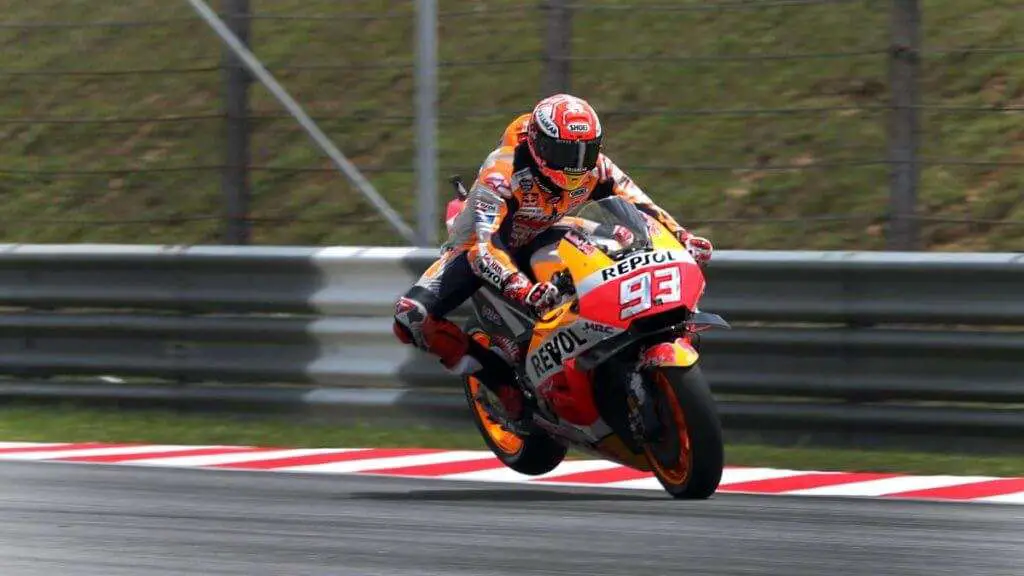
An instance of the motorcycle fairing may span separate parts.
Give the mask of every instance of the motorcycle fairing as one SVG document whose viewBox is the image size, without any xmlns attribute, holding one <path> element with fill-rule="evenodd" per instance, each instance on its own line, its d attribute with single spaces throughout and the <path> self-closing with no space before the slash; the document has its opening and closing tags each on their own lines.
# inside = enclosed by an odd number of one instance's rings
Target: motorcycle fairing
<svg viewBox="0 0 1024 576">
<path fill-rule="evenodd" d="M 617 261 L 602 253 L 586 253 L 573 243 L 561 242 L 557 248 L 575 284 L 580 317 L 592 327 L 598 327 L 605 335 L 596 345 L 592 344 L 576 356 L 578 369 L 591 370 L 644 336 L 670 330 L 689 319 L 703 293 L 705 285 L 702 271 L 687 251 L 681 249 L 677 239 L 660 226 L 651 225 L 651 251 Z M 651 297 L 649 308 L 623 319 L 620 305 L 623 283 L 644 274 L 662 274 L 666 277 L 676 275 L 681 289 L 667 302 L 656 302 Z M 656 358 L 669 358 L 680 364 L 692 364 L 694 350 L 678 347 L 670 350 L 658 349 Z M 656 323 L 648 323 L 643 320 L 653 316 L 661 316 Z M 658 284 L 646 283 L 648 287 L 656 291 Z"/>
<path fill-rule="evenodd" d="M 689 367 L 695 365 L 699 358 L 699 354 L 689 341 L 683 338 L 678 338 L 674 341 L 659 343 L 645 350 L 644 355 L 640 363 L 640 367 Z"/>
<path fill-rule="evenodd" d="M 621 328 L 583 318 L 574 310 L 578 305 L 574 302 L 568 302 L 556 308 L 546 316 L 537 321 L 533 328 L 533 336 L 530 341 L 524 371 L 529 381 L 535 386 L 553 375 L 562 371 L 564 362 L 586 352 L 594 346 L 600 344 L 608 338 L 622 332 Z"/>
</svg>

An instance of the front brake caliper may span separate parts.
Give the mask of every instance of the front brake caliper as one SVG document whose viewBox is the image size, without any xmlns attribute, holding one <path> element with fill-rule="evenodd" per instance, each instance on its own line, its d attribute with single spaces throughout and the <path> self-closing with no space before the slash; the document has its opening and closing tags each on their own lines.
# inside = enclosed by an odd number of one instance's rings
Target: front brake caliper
<svg viewBox="0 0 1024 576">
<path fill-rule="evenodd" d="M 654 439 L 660 431 L 660 423 L 655 408 L 654 402 L 651 401 L 649 393 L 645 386 L 643 377 L 638 372 L 632 372 L 627 387 L 628 423 L 634 438 L 645 441 Z"/>
</svg>

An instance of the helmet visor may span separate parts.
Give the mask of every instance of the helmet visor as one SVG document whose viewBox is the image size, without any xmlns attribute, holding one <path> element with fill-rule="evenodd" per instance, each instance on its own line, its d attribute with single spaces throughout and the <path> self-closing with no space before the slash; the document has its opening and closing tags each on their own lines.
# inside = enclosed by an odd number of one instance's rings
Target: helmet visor
<svg viewBox="0 0 1024 576">
<path fill-rule="evenodd" d="M 572 172 L 584 172 L 595 169 L 600 152 L 602 136 L 586 141 L 579 140 L 573 141 L 553 138 L 541 132 L 537 136 L 535 144 L 538 155 L 543 159 L 548 168 Z"/>
</svg>

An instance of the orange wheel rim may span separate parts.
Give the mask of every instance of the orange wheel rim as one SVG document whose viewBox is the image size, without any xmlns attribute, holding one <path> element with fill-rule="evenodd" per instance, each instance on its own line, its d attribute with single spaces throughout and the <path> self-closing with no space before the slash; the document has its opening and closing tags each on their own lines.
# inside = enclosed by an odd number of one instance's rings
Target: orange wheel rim
<svg viewBox="0 0 1024 576">
<path fill-rule="evenodd" d="M 471 397 L 473 398 L 473 406 L 478 419 L 483 426 L 488 436 L 501 451 L 506 454 L 511 456 L 517 453 L 522 449 L 523 443 L 523 439 L 514 433 L 503 429 L 500 425 L 490 420 L 487 411 L 476 397 L 481 387 L 479 380 L 471 376 L 468 378 Z"/>
<path fill-rule="evenodd" d="M 655 382 L 664 396 L 665 401 L 671 411 L 672 418 L 679 437 L 680 449 L 674 466 L 665 467 L 657 457 L 652 452 L 649 446 L 645 448 L 652 466 L 667 482 L 677 485 L 685 483 L 689 479 L 691 455 L 691 444 L 685 417 L 676 397 L 675 392 L 665 375 L 659 371 L 655 377 Z"/>
</svg>

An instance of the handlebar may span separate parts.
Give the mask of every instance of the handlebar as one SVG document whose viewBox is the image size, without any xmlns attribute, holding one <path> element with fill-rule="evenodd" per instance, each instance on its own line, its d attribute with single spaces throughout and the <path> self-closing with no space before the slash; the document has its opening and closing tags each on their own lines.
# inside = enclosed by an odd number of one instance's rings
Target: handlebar
<svg viewBox="0 0 1024 576">
<path fill-rule="evenodd" d="M 465 187 L 461 175 L 454 175 L 449 178 L 449 182 L 451 183 L 454 188 L 456 198 L 460 200 L 464 200 L 468 197 L 468 192 Z"/>
<path fill-rule="evenodd" d="M 551 282 L 562 294 L 571 295 L 575 294 L 575 287 L 570 273 L 566 268 L 555 273 L 552 277 Z"/>
</svg>

